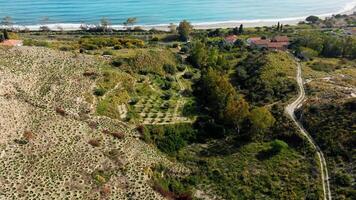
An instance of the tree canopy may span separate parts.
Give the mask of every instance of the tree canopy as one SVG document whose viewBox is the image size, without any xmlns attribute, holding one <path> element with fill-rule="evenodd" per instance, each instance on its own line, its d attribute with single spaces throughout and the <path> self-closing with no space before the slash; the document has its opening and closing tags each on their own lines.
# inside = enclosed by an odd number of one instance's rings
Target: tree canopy
<svg viewBox="0 0 356 200">
<path fill-rule="evenodd" d="M 257 107 L 251 111 L 249 117 L 253 127 L 260 131 L 264 131 L 273 126 L 276 121 L 272 114 L 271 114 L 267 108 L 263 107 Z"/>
<path fill-rule="evenodd" d="M 189 40 L 189 36 L 193 28 L 193 27 L 187 20 L 183 20 L 179 25 L 177 29 L 178 29 L 179 36 L 182 41 L 187 41 Z"/>
<path fill-rule="evenodd" d="M 321 19 L 319 17 L 315 16 L 314 17 L 313 15 L 308 17 L 307 16 L 306 21 L 310 23 L 315 23 L 319 21 Z"/>
</svg>

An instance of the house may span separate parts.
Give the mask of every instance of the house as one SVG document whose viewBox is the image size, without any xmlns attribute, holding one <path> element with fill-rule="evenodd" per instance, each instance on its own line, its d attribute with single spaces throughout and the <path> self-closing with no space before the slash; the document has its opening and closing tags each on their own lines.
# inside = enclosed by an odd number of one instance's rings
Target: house
<svg viewBox="0 0 356 200">
<path fill-rule="evenodd" d="M 262 49 L 263 48 L 271 50 L 285 50 L 288 48 L 289 42 L 289 38 L 286 36 L 277 36 L 270 39 L 260 37 L 250 38 L 247 41 L 250 46 Z"/>
<path fill-rule="evenodd" d="M 228 35 L 230 36 L 226 36 L 224 40 L 225 40 L 225 42 L 230 44 L 234 44 L 238 38 L 236 35 Z"/>
<path fill-rule="evenodd" d="M 6 40 L 0 43 L 0 45 L 5 46 L 21 46 L 23 45 L 23 41 L 22 40 L 18 40 L 8 39 L 10 40 Z"/>
<path fill-rule="evenodd" d="M 356 28 L 348 28 L 350 29 L 345 29 L 344 32 L 348 35 L 356 35 Z"/>
</svg>

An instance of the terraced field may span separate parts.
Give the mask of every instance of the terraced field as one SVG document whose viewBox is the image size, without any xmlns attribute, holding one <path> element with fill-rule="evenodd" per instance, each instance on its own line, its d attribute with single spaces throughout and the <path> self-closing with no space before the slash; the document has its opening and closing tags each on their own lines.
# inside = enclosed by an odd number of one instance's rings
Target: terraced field
<svg viewBox="0 0 356 200">
<path fill-rule="evenodd" d="M 138 139 L 138 133 L 120 121 L 101 116 L 94 115 L 96 107 L 92 90 L 96 87 L 96 75 L 100 75 L 99 67 L 102 62 L 99 58 L 35 47 L 16 47 L 9 49 L 0 49 L 0 186 L 0 199 L 98 199 L 102 198 L 117 199 L 163 199 L 160 195 L 153 190 L 150 183 L 151 167 L 161 163 L 168 167 L 171 171 L 178 175 L 186 175 L 189 171 L 185 168 L 168 160 L 160 153 Z"/>
</svg>

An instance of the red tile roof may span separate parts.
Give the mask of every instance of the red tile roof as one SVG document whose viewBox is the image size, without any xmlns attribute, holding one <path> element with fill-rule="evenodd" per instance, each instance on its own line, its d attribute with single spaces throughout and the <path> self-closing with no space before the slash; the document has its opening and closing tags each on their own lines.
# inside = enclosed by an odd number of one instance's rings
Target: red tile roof
<svg viewBox="0 0 356 200">
<path fill-rule="evenodd" d="M 275 42 L 289 42 L 289 38 L 286 36 L 277 36 L 273 38 L 272 41 Z"/>
<path fill-rule="evenodd" d="M 228 35 L 230 36 L 225 37 L 225 41 L 231 43 L 233 43 L 239 38 L 235 35 Z"/>
<path fill-rule="evenodd" d="M 23 41 L 21 40 L 15 40 L 9 39 L 11 40 L 6 40 L 1 43 L 0 44 L 0 45 L 7 46 L 21 46 L 23 45 Z"/>
<path fill-rule="evenodd" d="M 261 47 L 265 47 L 271 49 L 277 49 L 281 50 L 287 48 L 287 47 L 289 44 L 289 38 L 286 36 L 277 36 L 272 39 L 253 38 L 251 38 L 249 40 L 251 44 Z"/>
</svg>

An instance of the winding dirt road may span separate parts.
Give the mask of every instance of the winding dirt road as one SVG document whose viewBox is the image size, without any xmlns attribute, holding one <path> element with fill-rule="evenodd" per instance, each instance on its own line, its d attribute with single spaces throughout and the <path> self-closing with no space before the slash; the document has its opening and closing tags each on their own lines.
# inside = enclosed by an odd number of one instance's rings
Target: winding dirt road
<svg viewBox="0 0 356 200">
<path fill-rule="evenodd" d="M 313 139 L 304 128 L 302 124 L 298 121 L 295 115 L 295 110 L 301 106 L 305 98 L 305 91 L 304 89 L 302 76 L 301 67 L 300 63 L 297 60 L 297 77 L 296 77 L 299 88 L 299 95 L 297 99 L 286 107 L 285 109 L 287 113 L 295 123 L 300 130 L 301 134 L 306 137 L 309 142 L 311 145 L 316 151 L 318 158 L 321 170 L 321 174 L 322 184 L 323 188 L 324 200 L 331 200 L 332 198 L 330 189 L 328 171 L 326 161 L 324 155 Z"/>
</svg>

